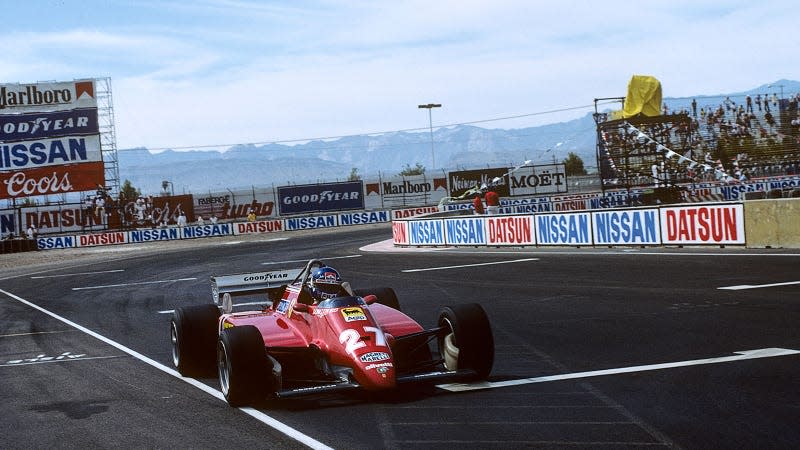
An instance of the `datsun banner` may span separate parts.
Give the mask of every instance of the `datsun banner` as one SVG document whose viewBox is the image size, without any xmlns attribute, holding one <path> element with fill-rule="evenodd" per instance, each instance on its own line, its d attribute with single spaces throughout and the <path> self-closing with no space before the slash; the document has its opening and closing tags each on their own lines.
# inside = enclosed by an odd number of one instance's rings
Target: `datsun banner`
<svg viewBox="0 0 800 450">
<path fill-rule="evenodd" d="M 512 245 L 519 246 L 534 245 L 533 222 L 533 217 L 528 214 L 523 216 L 486 216 L 487 244 L 493 246 Z"/>
<path fill-rule="evenodd" d="M 284 231 L 283 220 L 263 220 L 265 221 L 245 222 L 240 222 L 234 223 L 234 235 L 253 234 L 258 234 Z"/>
<path fill-rule="evenodd" d="M 128 243 L 128 232 L 116 231 L 114 232 L 107 232 L 86 234 L 78 235 L 77 246 L 80 247 L 87 247 L 111 245 Z"/>
<path fill-rule="evenodd" d="M 0 172 L 0 199 L 19 198 L 31 196 L 55 194 L 71 192 L 79 192 L 93 189 L 100 185 L 105 185 L 104 170 L 104 162 L 93 162 L 91 163 L 78 164 L 50 167 L 42 167 L 17 171 Z"/>
<path fill-rule="evenodd" d="M 44 138 L 69 135 L 73 136 L 99 134 L 98 117 L 97 108 L 89 108 L 64 111 L 48 112 L 40 112 L 21 114 L 10 114 L 0 115 L 0 142 L 36 140 Z"/>
<path fill-rule="evenodd" d="M 392 228 L 393 244 L 398 245 L 409 245 L 408 230 L 408 221 L 392 221 Z"/>
<path fill-rule="evenodd" d="M 429 206 L 427 207 L 411 208 L 396 210 L 392 211 L 392 219 L 400 219 L 412 217 L 427 214 L 439 212 L 439 208 L 435 206 Z"/>
<path fill-rule="evenodd" d="M 97 104 L 95 92 L 95 83 L 93 79 L 87 79 L 67 82 L 49 82 L 25 84 L 16 83 L 0 84 L 0 111 L 5 111 L 17 113 L 23 111 L 45 110 L 49 111 L 66 110 L 80 108 L 96 108 Z"/>
<path fill-rule="evenodd" d="M 331 183 L 278 187 L 278 197 L 280 201 L 280 215 L 286 215 L 319 212 L 364 209 L 363 186 L 361 181 L 353 182 Z"/>
<path fill-rule="evenodd" d="M 673 244 L 745 244 L 743 209 L 743 204 L 724 204 L 710 205 L 707 204 L 689 207 L 664 207 L 660 209 L 661 220 L 662 244 Z"/>
</svg>

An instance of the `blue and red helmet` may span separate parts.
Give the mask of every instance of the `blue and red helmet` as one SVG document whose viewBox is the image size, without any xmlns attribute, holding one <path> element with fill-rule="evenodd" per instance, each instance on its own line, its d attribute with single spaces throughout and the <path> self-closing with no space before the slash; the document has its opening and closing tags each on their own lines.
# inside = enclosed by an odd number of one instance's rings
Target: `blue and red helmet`
<svg viewBox="0 0 800 450">
<path fill-rule="evenodd" d="M 344 289 L 342 285 L 342 280 L 338 272 L 333 267 L 324 266 L 314 270 L 311 275 L 309 282 L 312 296 L 318 301 L 320 301 L 336 297 L 341 296 Z"/>
</svg>

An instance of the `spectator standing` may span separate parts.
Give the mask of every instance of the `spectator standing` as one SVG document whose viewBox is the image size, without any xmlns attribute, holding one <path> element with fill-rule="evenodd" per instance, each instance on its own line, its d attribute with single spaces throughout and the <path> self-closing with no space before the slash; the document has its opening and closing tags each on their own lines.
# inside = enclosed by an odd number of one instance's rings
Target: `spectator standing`
<svg viewBox="0 0 800 450">
<path fill-rule="evenodd" d="M 87 196 L 84 201 L 84 217 L 82 222 L 84 226 L 89 226 L 93 224 L 94 202 L 93 198 L 91 196 Z"/>
<path fill-rule="evenodd" d="M 752 103 L 752 99 L 750 95 L 747 95 L 746 98 L 746 112 L 752 113 L 753 111 Z"/>
<path fill-rule="evenodd" d="M 475 214 L 482 215 L 485 213 L 484 207 L 483 204 L 480 193 L 476 193 L 474 196 L 473 204 L 475 212 Z"/>
<path fill-rule="evenodd" d="M 693 98 L 691 104 L 692 111 L 693 117 L 697 118 L 697 104 L 696 99 Z"/>
<path fill-rule="evenodd" d="M 198 226 L 202 226 L 205 225 L 205 222 L 202 216 L 198 216 L 197 223 Z"/>
<path fill-rule="evenodd" d="M 100 223 L 104 223 L 105 209 L 105 200 L 103 196 L 97 196 L 95 203 L 95 216 L 100 218 Z"/>
<path fill-rule="evenodd" d="M 210 221 L 212 225 L 216 225 L 218 220 L 216 216 L 212 214 L 210 218 Z"/>
<path fill-rule="evenodd" d="M 762 111 L 761 101 L 761 97 L 760 94 L 757 94 L 755 98 L 755 102 L 758 108 L 759 112 Z"/>
<path fill-rule="evenodd" d="M 493 215 L 495 214 L 499 214 L 499 207 L 500 205 L 499 196 L 492 187 L 486 193 L 484 197 L 485 198 L 487 214 Z"/>
<path fill-rule="evenodd" d="M 187 219 L 184 212 L 182 210 L 177 220 L 177 225 L 180 227 L 185 227 L 187 224 Z"/>
<path fill-rule="evenodd" d="M 249 222 L 255 222 L 256 220 L 256 215 L 253 209 L 251 207 L 248 211 L 247 220 Z"/>
<path fill-rule="evenodd" d="M 26 235 L 28 239 L 33 240 L 35 237 L 35 232 L 32 224 L 30 224 L 26 231 Z"/>
</svg>

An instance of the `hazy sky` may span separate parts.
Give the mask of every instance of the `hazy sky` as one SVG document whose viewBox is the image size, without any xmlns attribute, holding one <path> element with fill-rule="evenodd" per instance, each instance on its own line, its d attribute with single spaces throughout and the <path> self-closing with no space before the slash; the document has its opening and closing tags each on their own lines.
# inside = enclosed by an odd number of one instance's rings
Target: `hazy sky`
<svg viewBox="0 0 800 450">
<path fill-rule="evenodd" d="M 433 126 L 526 116 L 522 118 L 478 123 L 484 127 L 516 128 L 571 119 L 591 112 L 594 98 L 624 96 L 632 74 L 654 75 L 662 82 L 664 96 L 677 97 L 747 90 L 778 79 L 800 79 L 799 35 L 800 11 L 796 1 L 705 1 L 701 0 L 601 1 L 466 0 L 384 1 L 113 0 L 0 0 L 2 12 L 0 83 L 111 77 L 118 148 L 157 148 L 282 141 L 428 127 L 428 112 L 417 107 L 418 103 L 441 103 L 444 107 L 433 110 Z"/>
</svg>

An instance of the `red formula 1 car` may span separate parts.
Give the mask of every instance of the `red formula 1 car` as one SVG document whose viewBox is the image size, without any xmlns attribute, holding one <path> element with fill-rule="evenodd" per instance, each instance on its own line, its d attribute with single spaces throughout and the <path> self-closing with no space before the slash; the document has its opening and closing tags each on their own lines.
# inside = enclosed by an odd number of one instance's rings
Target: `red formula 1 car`
<svg viewBox="0 0 800 450">
<path fill-rule="evenodd" d="M 484 380 L 491 371 L 494 355 L 493 335 L 485 312 L 479 304 L 463 304 L 442 308 L 437 326 L 427 330 L 400 311 L 398 299 L 391 288 L 352 290 L 348 288 L 340 295 L 314 303 L 307 287 L 313 270 L 326 267 L 320 260 L 311 260 L 303 269 L 231 275 L 212 278 L 212 293 L 215 303 L 176 309 L 171 324 L 173 362 L 183 376 L 209 376 L 216 366 L 222 392 L 230 405 L 240 406 L 272 397 L 283 398 L 302 395 L 359 389 L 370 391 L 391 390 L 401 384 L 434 380 Z M 272 304 L 260 311 L 232 312 L 232 295 L 260 293 L 265 291 Z"/>
</svg>

